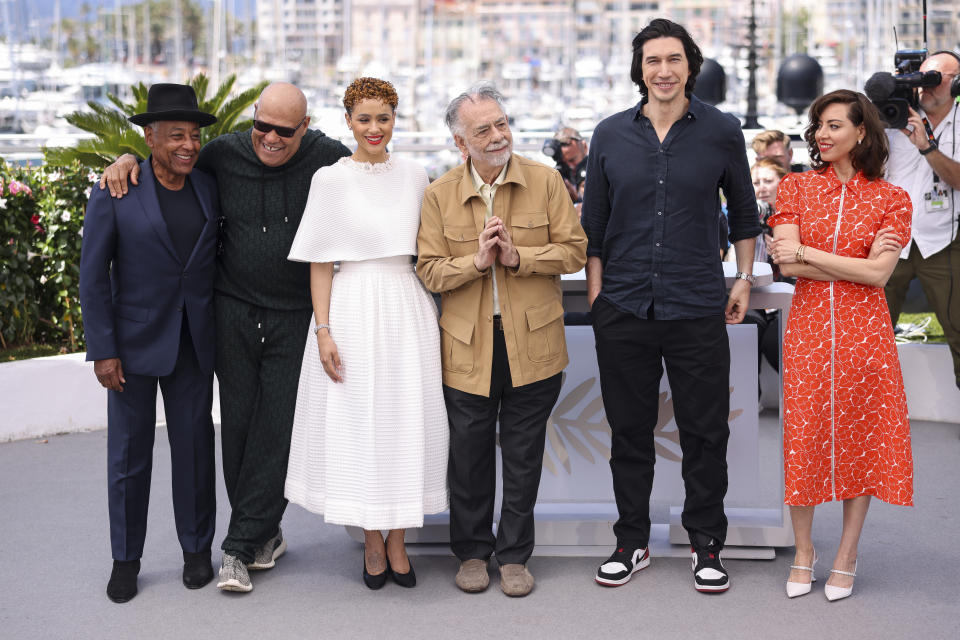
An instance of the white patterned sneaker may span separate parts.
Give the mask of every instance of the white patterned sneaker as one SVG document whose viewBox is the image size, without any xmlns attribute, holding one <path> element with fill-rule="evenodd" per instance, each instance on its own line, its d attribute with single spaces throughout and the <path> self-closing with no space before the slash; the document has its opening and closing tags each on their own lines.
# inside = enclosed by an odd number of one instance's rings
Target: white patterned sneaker
<svg viewBox="0 0 960 640">
<path fill-rule="evenodd" d="M 246 566 L 238 557 L 228 553 L 223 553 L 222 562 L 219 572 L 218 588 L 226 591 L 249 592 L 253 589 Z"/>
<path fill-rule="evenodd" d="M 247 565 L 247 570 L 264 570 L 274 568 L 276 559 L 283 555 L 287 548 L 287 544 L 282 535 L 282 530 L 278 529 L 278 533 L 259 548 L 256 550 L 253 562 Z"/>
</svg>

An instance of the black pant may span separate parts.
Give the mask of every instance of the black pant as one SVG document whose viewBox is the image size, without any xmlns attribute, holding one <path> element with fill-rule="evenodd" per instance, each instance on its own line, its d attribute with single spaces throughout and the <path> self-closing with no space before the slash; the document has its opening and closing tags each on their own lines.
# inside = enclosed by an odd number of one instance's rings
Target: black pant
<svg viewBox="0 0 960 640">
<path fill-rule="evenodd" d="M 170 444 L 172 488 L 177 535 L 183 551 L 194 553 L 209 551 L 214 533 L 216 514 L 215 479 L 215 436 L 211 414 L 213 376 L 200 370 L 186 319 L 184 315 L 176 365 L 170 374 L 160 377 L 125 373 L 124 392 L 108 391 L 108 494 L 112 556 L 114 560 L 131 561 L 142 557 L 146 531 L 156 425 L 156 397 L 158 385 L 163 395 L 168 439 Z"/>
<path fill-rule="evenodd" d="M 218 295 L 215 300 L 216 326 L 216 373 L 218 378 L 221 404 L 221 429 L 223 472 L 228 497 L 232 510 L 227 534 L 221 549 L 247 562 L 252 562 L 256 549 L 277 533 L 287 502 L 283 496 L 300 372 L 312 310 L 281 311 L 261 308 L 228 296 Z"/>
<path fill-rule="evenodd" d="M 503 332 L 495 330 L 490 397 L 463 392 L 443 385 L 450 427 L 450 456 L 448 466 L 448 479 L 450 494 L 450 537 L 452 550 L 461 561 L 475 558 L 488 559 L 494 552 L 499 564 L 525 564 L 532 553 L 535 539 L 534 510 L 541 474 L 547 420 L 559 395 L 562 378 L 557 374 L 546 379 L 518 387 L 512 385 Z M 496 485 L 496 428 L 498 417 L 503 479 L 503 494 L 500 520 L 496 537 L 491 533 Z"/>
<path fill-rule="evenodd" d="M 655 434 L 659 409 L 659 387 L 665 359 L 682 454 L 682 474 L 686 491 L 682 522 L 693 543 L 706 544 L 706 538 L 714 538 L 722 545 L 725 539 L 727 524 L 722 502 L 727 489 L 726 451 L 729 434 L 729 346 L 723 316 L 686 320 L 645 320 L 619 310 L 602 298 L 596 298 L 592 311 L 602 393 L 607 419 L 612 429 L 611 468 L 619 518 L 613 529 L 619 543 L 647 547 L 650 532 L 649 501 L 654 476 Z"/>
</svg>

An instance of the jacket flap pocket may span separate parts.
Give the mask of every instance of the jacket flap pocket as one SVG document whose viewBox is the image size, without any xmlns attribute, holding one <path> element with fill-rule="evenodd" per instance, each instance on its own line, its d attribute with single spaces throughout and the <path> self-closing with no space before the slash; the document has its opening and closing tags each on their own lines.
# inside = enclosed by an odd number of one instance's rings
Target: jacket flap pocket
<svg viewBox="0 0 960 640">
<path fill-rule="evenodd" d="M 564 310 L 562 304 L 559 300 L 553 300 L 548 303 L 527 309 L 525 313 L 529 330 L 532 331 L 536 330 L 563 316 Z"/>
<path fill-rule="evenodd" d="M 459 341 L 465 344 L 471 344 L 474 331 L 475 322 L 466 320 L 462 318 L 448 313 L 441 314 L 439 323 L 442 329 Z"/>
<path fill-rule="evenodd" d="M 477 240 L 479 236 L 479 233 L 474 226 L 445 226 L 443 230 L 444 236 L 450 240 L 457 241 L 468 241 Z"/>
<path fill-rule="evenodd" d="M 147 322 L 150 316 L 150 311 L 149 309 L 128 305 L 123 305 L 119 304 L 114 306 L 114 314 L 118 317 L 137 322 Z"/>
<path fill-rule="evenodd" d="M 522 228 L 536 228 L 546 226 L 550 223 L 546 212 L 525 212 L 523 213 L 513 213 L 511 216 L 511 226 Z"/>
</svg>

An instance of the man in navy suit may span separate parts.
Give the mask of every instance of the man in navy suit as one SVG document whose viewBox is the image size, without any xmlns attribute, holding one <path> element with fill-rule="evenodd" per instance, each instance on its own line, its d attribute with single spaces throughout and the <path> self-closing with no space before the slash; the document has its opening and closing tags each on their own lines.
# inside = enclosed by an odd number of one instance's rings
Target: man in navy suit
<svg viewBox="0 0 960 640">
<path fill-rule="evenodd" d="M 143 177 L 131 190 L 132 198 L 112 199 L 106 191 L 93 190 L 85 217 L 80 274 L 80 293 L 89 361 L 93 361 L 96 377 L 108 391 L 108 490 L 113 568 L 106 593 L 113 602 L 126 602 L 135 596 L 146 530 L 156 416 L 156 396 L 158 383 L 163 396 L 171 457 L 176 528 L 184 559 L 183 584 L 195 590 L 212 580 L 211 547 L 216 518 L 214 436 L 211 414 L 215 340 L 214 332 L 213 293 L 219 202 L 215 179 L 193 168 L 200 152 L 200 127 L 216 122 L 215 116 L 199 111 L 194 90 L 187 85 L 159 84 L 150 87 L 146 112 L 128 118 L 142 127 L 152 155 L 140 165 Z"/>
</svg>

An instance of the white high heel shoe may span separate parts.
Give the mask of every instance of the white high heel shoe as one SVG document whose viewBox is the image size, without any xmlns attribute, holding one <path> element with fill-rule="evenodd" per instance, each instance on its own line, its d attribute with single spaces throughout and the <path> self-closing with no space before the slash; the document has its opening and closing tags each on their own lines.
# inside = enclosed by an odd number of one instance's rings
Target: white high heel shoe
<svg viewBox="0 0 960 640">
<path fill-rule="evenodd" d="M 830 601 L 836 601 L 848 597 L 852 594 L 853 586 L 847 588 L 834 586 L 829 584 L 825 584 L 824 591 L 826 598 Z M 854 572 L 848 572 L 840 570 L 831 569 L 829 572 L 852 577 L 856 576 L 857 561 L 855 561 Z"/>
<path fill-rule="evenodd" d="M 795 565 L 790 565 L 791 569 L 801 570 L 810 572 L 811 576 L 811 581 L 806 583 L 792 582 L 788 580 L 786 584 L 786 592 L 789 598 L 792 598 L 804 595 L 810 592 L 812 583 L 816 581 L 814 574 L 814 570 L 819 558 L 815 550 L 812 564 L 810 567 Z"/>
</svg>

